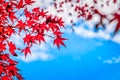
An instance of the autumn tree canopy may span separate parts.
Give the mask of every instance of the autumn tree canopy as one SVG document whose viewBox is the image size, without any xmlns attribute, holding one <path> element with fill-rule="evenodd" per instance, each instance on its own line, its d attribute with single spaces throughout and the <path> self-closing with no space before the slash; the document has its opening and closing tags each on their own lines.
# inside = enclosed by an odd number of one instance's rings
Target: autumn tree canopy
<svg viewBox="0 0 120 80">
<path fill-rule="evenodd" d="M 66 40 L 66 39 L 62 37 L 61 27 L 62 28 L 64 28 L 64 23 L 62 19 L 62 18 L 55 16 L 46 14 L 49 13 L 45 11 L 39 7 L 34 8 L 30 10 L 29 11 L 27 6 L 32 4 L 36 1 L 28 0 L 0 0 L 0 80 L 14 80 L 14 77 L 16 77 L 19 79 L 17 80 L 21 80 L 23 79 L 21 75 L 18 73 L 19 69 L 17 68 L 16 67 L 17 62 L 11 59 L 10 56 L 15 56 L 19 55 L 17 53 L 18 51 L 22 53 L 24 53 L 25 57 L 29 54 L 31 54 L 31 52 L 30 48 L 35 44 L 39 44 L 42 42 L 46 42 L 45 38 L 43 37 L 47 36 L 51 37 L 53 40 L 53 44 L 60 48 L 60 45 L 66 46 L 65 45 L 63 41 Z M 14 35 L 18 35 L 21 37 L 25 44 L 23 48 L 19 48 L 14 42 L 14 40 L 11 40 L 11 38 L 14 33 Z M 22 14 L 21 12 L 22 10 Z M 51 34 L 48 34 L 49 33 Z"/>
</svg>

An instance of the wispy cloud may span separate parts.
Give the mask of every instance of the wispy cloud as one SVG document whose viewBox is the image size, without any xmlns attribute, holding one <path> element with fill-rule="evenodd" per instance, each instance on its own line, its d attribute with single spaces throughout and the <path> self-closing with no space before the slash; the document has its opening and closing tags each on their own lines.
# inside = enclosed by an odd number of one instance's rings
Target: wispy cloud
<svg viewBox="0 0 120 80">
<path fill-rule="evenodd" d="M 102 59 L 102 57 L 100 56 L 97 58 L 102 61 L 104 62 L 102 63 L 109 64 L 116 64 L 120 63 L 120 56 L 114 57 L 112 57 L 108 59 Z"/>
<path fill-rule="evenodd" d="M 93 27 L 89 22 L 89 25 L 87 27 L 90 29 L 86 29 L 84 25 L 84 24 L 79 25 L 81 26 L 75 27 L 74 28 L 76 35 L 78 35 L 84 38 L 92 38 L 90 39 L 96 38 L 104 40 L 110 40 L 119 44 L 120 44 L 120 33 L 119 32 L 113 37 L 110 35 L 113 34 L 115 27 L 115 23 L 111 24 L 106 27 L 106 30 L 99 30 L 96 32 L 94 32 Z"/>
<path fill-rule="evenodd" d="M 104 60 L 104 63 L 113 64 L 115 64 L 120 63 L 120 56 L 118 57 L 113 57 L 110 59 Z"/>
<path fill-rule="evenodd" d="M 43 52 L 37 52 L 33 53 L 32 51 L 32 55 L 28 55 L 25 59 L 25 55 L 24 57 L 23 55 L 18 57 L 18 59 L 22 60 L 23 61 L 28 63 L 31 62 L 39 60 L 44 61 L 52 60 L 54 56 L 51 54 Z"/>
<path fill-rule="evenodd" d="M 77 27 L 73 28 L 75 29 L 75 32 L 76 34 L 81 36 L 85 38 L 101 38 L 107 40 L 110 38 L 110 35 L 101 30 L 97 31 L 99 32 L 95 32 L 92 30 L 88 30 L 83 27 L 79 26 L 81 27 Z"/>
</svg>

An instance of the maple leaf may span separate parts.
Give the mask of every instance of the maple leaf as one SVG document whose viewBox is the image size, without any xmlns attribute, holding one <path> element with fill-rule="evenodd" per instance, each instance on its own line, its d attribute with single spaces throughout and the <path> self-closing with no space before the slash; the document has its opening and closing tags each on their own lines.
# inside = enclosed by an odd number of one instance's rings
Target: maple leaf
<svg viewBox="0 0 120 80">
<path fill-rule="evenodd" d="M 39 24 L 39 27 L 43 30 L 47 30 L 48 32 L 49 29 L 45 23 L 41 23 L 43 24 Z"/>
<path fill-rule="evenodd" d="M 14 66 L 10 65 L 9 64 L 6 68 L 6 72 L 7 70 L 10 76 L 14 76 L 17 72 L 19 69 Z"/>
<path fill-rule="evenodd" d="M 47 10 L 46 12 L 42 9 L 39 13 L 40 16 L 45 17 L 48 12 Z"/>
<path fill-rule="evenodd" d="M 62 46 L 66 47 L 63 41 L 66 40 L 67 40 L 67 39 L 60 37 L 62 36 L 57 36 L 55 40 L 54 41 L 54 45 L 56 45 L 60 50 L 60 45 L 64 45 Z"/>
<path fill-rule="evenodd" d="M 56 32 L 54 31 L 59 30 L 59 28 L 57 24 L 53 23 L 49 23 L 48 26 L 49 24 L 49 28 L 53 31 L 51 32 Z"/>
<path fill-rule="evenodd" d="M 5 51 L 6 49 L 6 44 L 4 44 L 0 42 L 0 51 Z"/>
<path fill-rule="evenodd" d="M 27 9 L 26 7 L 24 11 L 26 18 L 31 18 L 32 15 L 31 14 Z"/>
<path fill-rule="evenodd" d="M 35 37 L 35 39 L 39 41 L 40 44 L 42 40 L 44 43 L 45 41 L 45 40 L 42 34 L 37 34 Z"/>
<path fill-rule="evenodd" d="M 9 16 L 12 22 L 15 21 L 13 20 L 18 18 L 15 16 L 15 12 L 9 12 Z"/>
<path fill-rule="evenodd" d="M 117 20 L 118 21 L 115 29 L 114 34 L 116 34 L 120 29 L 120 14 L 116 13 L 112 14 L 114 15 L 114 18 L 109 21 L 110 23 L 114 21 L 115 20 Z"/>
<path fill-rule="evenodd" d="M 10 37 L 14 32 L 14 30 L 10 27 L 12 26 L 9 26 L 4 29 L 4 34 L 6 34 Z"/>
<path fill-rule="evenodd" d="M 63 33 L 58 30 L 57 29 L 54 33 L 54 35 L 59 36 L 63 35 L 61 34 Z"/>
<path fill-rule="evenodd" d="M 38 13 L 40 12 L 40 8 L 38 7 L 34 8 L 33 7 L 32 11 Z"/>
<path fill-rule="evenodd" d="M 59 18 L 58 20 L 58 24 L 59 26 L 63 26 L 64 28 L 64 21 L 62 21 L 62 18 Z"/>
<path fill-rule="evenodd" d="M 25 59 L 28 53 L 31 54 L 30 47 L 27 47 L 21 51 L 25 54 Z"/>
<path fill-rule="evenodd" d="M 20 22 L 19 20 L 16 26 L 20 27 L 19 28 L 19 34 L 23 29 L 24 31 L 24 29 L 26 25 L 21 19 Z"/>
<path fill-rule="evenodd" d="M 28 21 L 27 19 L 27 24 L 29 27 L 33 25 L 34 23 L 35 25 L 35 21 L 30 19 Z"/>
<path fill-rule="evenodd" d="M 23 4 L 23 0 L 20 0 L 18 4 L 14 3 L 12 4 L 15 5 L 16 8 L 19 9 L 23 8 L 25 8 L 23 7 L 27 5 Z"/>
<path fill-rule="evenodd" d="M 9 54 L 0 54 L 0 60 L 4 60 L 5 61 L 9 59 Z"/>
<path fill-rule="evenodd" d="M 32 46 L 32 43 L 35 43 L 35 37 L 33 36 L 30 35 L 32 34 L 29 34 L 24 37 L 26 38 L 23 38 L 24 42 L 25 43 L 29 46 Z"/>
<path fill-rule="evenodd" d="M 8 42 L 9 50 L 9 51 L 13 56 L 17 56 L 17 54 L 15 52 L 16 48 L 15 44 L 11 43 L 13 42 Z"/>
<path fill-rule="evenodd" d="M 30 0 L 25 0 L 25 3 L 28 5 L 30 5 L 34 3 L 36 1 Z"/>
<path fill-rule="evenodd" d="M 10 80 L 8 76 L 2 76 L 1 80 Z"/>
</svg>

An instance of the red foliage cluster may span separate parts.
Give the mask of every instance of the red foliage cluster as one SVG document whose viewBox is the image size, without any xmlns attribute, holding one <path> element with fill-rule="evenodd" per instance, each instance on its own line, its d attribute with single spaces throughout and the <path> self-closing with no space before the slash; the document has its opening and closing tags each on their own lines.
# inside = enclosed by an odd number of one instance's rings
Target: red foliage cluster
<svg viewBox="0 0 120 80">
<path fill-rule="evenodd" d="M 98 21 L 95 25 L 95 29 L 98 29 L 100 25 L 105 29 L 106 26 L 105 25 L 103 22 L 104 19 L 108 20 L 109 24 L 110 23 L 115 20 L 116 20 L 118 21 L 115 29 L 114 34 L 116 34 L 120 29 L 120 15 L 119 10 L 120 12 L 120 8 L 119 5 L 117 11 L 112 12 L 114 13 L 108 14 L 110 15 L 105 14 L 101 11 L 99 10 L 97 5 L 100 4 L 101 4 L 101 8 L 104 8 L 104 6 L 108 6 L 109 7 L 111 3 L 110 4 L 110 0 L 105 0 L 106 1 L 105 4 L 103 4 L 99 3 L 100 0 L 89 0 L 91 1 L 87 0 L 62 0 L 58 2 L 59 1 L 55 0 L 54 1 L 53 5 L 54 7 L 57 11 L 58 13 L 62 12 L 63 14 L 65 10 L 66 11 L 64 7 L 64 6 L 69 5 L 70 5 L 71 8 L 67 8 L 70 9 L 74 9 L 74 12 L 74 13 L 71 13 L 73 12 L 68 12 L 68 15 L 72 16 L 75 13 L 77 13 L 77 15 L 76 15 L 78 19 L 82 17 L 83 18 L 86 20 L 90 20 L 92 19 L 94 14 L 96 14 L 100 17 L 99 20 L 100 18 L 99 23 Z M 118 0 L 112 0 L 112 4 L 118 5 L 117 4 Z M 115 16 L 111 19 L 110 20 L 108 16 L 109 16 L 109 15 L 111 16 Z M 74 24 L 73 19 L 72 19 L 69 21 L 73 24 Z M 88 1 L 92 4 L 90 4 L 84 2 Z M 104 0 L 102 1 L 102 0 L 100 1 L 102 2 L 104 2 Z"/>
<path fill-rule="evenodd" d="M 46 42 L 45 37 L 46 36 L 53 38 L 53 44 L 60 48 L 60 45 L 66 46 L 65 45 L 63 41 L 66 40 L 66 39 L 62 37 L 61 27 L 62 28 L 64 28 L 64 22 L 61 20 L 63 19 L 56 16 L 49 15 L 47 14 L 48 12 L 41 9 L 39 7 L 28 10 L 27 6 L 30 5 L 31 5 L 35 2 L 31 0 L 0 0 L 0 80 L 14 80 L 14 77 L 18 79 L 19 80 L 23 80 L 22 76 L 17 72 L 19 71 L 16 67 L 17 62 L 13 60 L 9 57 L 10 55 L 15 56 L 19 55 L 16 53 L 17 51 L 21 52 L 25 54 L 25 58 L 27 55 L 27 54 L 31 54 L 31 50 L 30 49 L 33 45 L 34 44 L 38 44 L 42 42 Z M 25 46 L 24 48 L 19 48 L 14 41 L 10 40 L 13 34 L 16 35 L 20 36 L 24 42 Z M 21 36 L 22 33 L 24 33 L 24 36 Z M 51 35 L 48 34 L 50 31 Z M 23 11 L 22 13 L 20 12 Z"/>
<path fill-rule="evenodd" d="M 9 54 L 0 54 L 0 80 L 13 80 L 15 76 L 16 78 L 17 76 L 18 80 L 23 80 L 23 76 L 22 78 L 21 74 L 18 73 L 19 69 L 17 67 L 16 69 L 17 62 L 13 60 L 9 57 Z"/>
</svg>

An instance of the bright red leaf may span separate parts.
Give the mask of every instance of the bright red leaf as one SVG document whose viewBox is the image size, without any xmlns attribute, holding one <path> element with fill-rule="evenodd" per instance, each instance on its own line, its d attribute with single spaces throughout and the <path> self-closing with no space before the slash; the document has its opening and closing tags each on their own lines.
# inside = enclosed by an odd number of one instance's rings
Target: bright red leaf
<svg viewBox="0 0 120 80">
<path fill-rule="evenodd" d="M 25 3 L 28 5 L 30 5 L 34 3 L 36 1 L 30 0 L 25 0 Z"/>
<path fill-rule="evenodd" d="M 30 47 L 27 47 L 21 51 L 24 53 L 24 54 L 26 58 L 27 54 L 31 54 Z"/>
<path fill-rule="evenodd" d="M 6 44 L 2 44 L 0 41 L 0 52 L 3 51 L 7 50 L 6 49 Z"/>
<path fill-rule="evenodd" d="M 63 41 L 66 40 L 67 40 L 67 39 L 60 37 L 62 36 L 57 36 L 55 40 L 54 41 L 54 45 L 56 45 L 59 49 L 61 44 L 62 45 L 66 47 Z"/>
<path fill-rule="evenodd" d="M 10 42 L 8 42 L 9 50 L 9 51 L 13 56 L 17 56 L 16 52 L 15 54 L 16 46 L 14 43 Z"/>
</svg>

